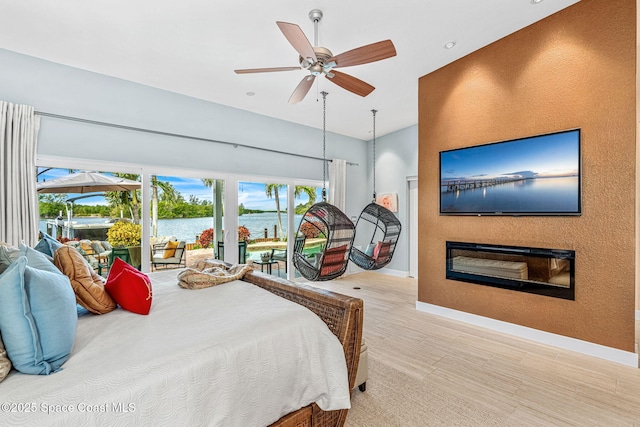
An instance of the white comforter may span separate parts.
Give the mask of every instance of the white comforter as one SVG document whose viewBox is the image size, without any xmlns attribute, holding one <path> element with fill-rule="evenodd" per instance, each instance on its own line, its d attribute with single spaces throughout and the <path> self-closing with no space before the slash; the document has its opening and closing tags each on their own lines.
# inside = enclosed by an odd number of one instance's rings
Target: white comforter
<svg viewBox="0 0 640 427">
<path fill-rule="evenodd" d="M 350 400 L 346 365 L 342 348 L 338 340 L 317 316 L 302 306 L 285 300 L 246 282 L 236 281 L 206 289 L 196 290 L 181 289 L 175 283 L 162 286 L 155 284 L 152 308 L 148 316 L 133 314 L 120 309 L 105 315 L 84 315 L 79 320 L 77 337 L 71 356 L 60 372 L 47 376 L 24 375 L 14 371 L 0 385 L 0 425 L 60 425 L 68 426 L 91 425 L 254 426 L 271 424 L 285 414 L 314 402 L 324 410 L 349 408 Z"/>
</svg>

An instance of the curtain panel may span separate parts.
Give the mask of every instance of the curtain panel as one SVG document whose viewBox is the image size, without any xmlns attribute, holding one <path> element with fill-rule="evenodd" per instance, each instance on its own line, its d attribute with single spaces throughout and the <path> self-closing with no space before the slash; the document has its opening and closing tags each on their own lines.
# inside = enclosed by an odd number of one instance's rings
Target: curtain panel
<svg viewBox="0 0 640 427">
<path fill-rule="evenodd" d="M 36 189 L 36 158 L 37 138 L 40 118 L 36 116 L 34 107 L 0 101 L 0 241 L 16 246 L 21 242 L 31 246 L 35 245 L 38 239 L 38 221 L 39 213 Z"/>
<path fill-rule="evenodd" d="M 332 159 L 332 162 L 329 162 L 329 187 L 328 202 L 332 204 L 342 211 L 344 212 L 346 205 L 346 160 L 340 159 Z"/>
</svg>

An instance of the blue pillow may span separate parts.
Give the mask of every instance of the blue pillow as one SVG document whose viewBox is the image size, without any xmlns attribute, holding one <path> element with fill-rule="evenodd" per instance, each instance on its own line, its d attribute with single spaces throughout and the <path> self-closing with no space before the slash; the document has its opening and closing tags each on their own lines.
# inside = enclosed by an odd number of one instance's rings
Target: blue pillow
<svg viewBox="0 0 640 427">
<path fill-rule="evenodd" d="M 77 319 L 75 295 L 66 276 L 32 268 L 27 265 L 27 258 L 21 255 L 0 277 L 0 329 L 7 353 L 15 368 L 22 373 L 47 375 L 58 370 L 70 355 L 75 338 Z"/>
<path fill-rule="evenodd" d="M 374 251 L 376 244 L 369 244 L 365 250 L 365 254 L 370 257 L 373 257 Z"/>
<path fill-rule="evenodd" d="M 20 246 L 20 255 L 27 257 L 27 265 L 33 268 L 53 273 L 62 274 L 60 270 L 53 264 L 53 259 L 49 256 L 41 252 L 31 248 L 21 243 Z"/>
<path fill-rule="evenodd" d="M 57 249 L 63 246 L 62 244 L 52 237 L 45 233 L 42 233 L 43 237 L 34 248 L 39 251 L 51 257 L 52 257 Z"/>
</svg>

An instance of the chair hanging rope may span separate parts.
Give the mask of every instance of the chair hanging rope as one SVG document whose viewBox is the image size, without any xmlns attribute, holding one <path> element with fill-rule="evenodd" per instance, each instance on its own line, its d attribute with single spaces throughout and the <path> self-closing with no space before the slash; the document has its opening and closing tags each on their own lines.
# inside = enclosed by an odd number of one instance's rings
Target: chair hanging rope
<svg viewBox="0 0 640 427">
<path fill-rule="evenodd" d="M 401 223 L 393 213 L 388 209 L 376 203 L 376 142 L 375 121 L 377 110 L 372 110 L 373 118 L 373 201 L 364 208 L 356 224 L 356 234 L 371 233 L 370 243 L 363 252 L 354 246 L 349 255 L 350 260 L 360 267 L 366 270 L 376 270 L 385 266 L 391 262 L 401 231 Z"/>
<path fill-rule="evenodd" d="M 321 252 L 310 256 L 304 253 L 302 247 L 295 247 L 293 258 L 294 265 L 303 277 L 311 281 L 322 281 L 331 280 L 340 276 L 346 271 L 355 235 L 355 228 L 352 221 L 340 210 L 333 205 L 326 202 L 326 97 L 328 93 L 323 91 L 323 143 L 323 201 L 312 205 L 304 214 L 297 231 L 297 236 L 304 235 L 310 240 L 319 238 L 324 240 L 324 246 Z"/>
<path fill-rule="evenodd" d="M 373 123 L 373 157 L 373 197 L 372 202 L 376 202 L 376 129 L 376 116 L 377 110 L 372 109 Z"/>
</svg>

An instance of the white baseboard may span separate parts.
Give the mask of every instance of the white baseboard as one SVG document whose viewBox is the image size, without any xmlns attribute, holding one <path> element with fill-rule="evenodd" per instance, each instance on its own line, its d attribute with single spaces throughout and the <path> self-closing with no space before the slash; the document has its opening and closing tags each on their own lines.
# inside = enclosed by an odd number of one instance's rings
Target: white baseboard
<svg viewBox="0 0 640 427">
<path fill-rule="evenodd" d="M 405 278 L 409 277 L 409 271 L 405 271 L 383 268 L 379 270 L 373 270 L 372 272 L 381 274 L 385 274 L 393 276 Z M 367 271 L 358 266 L 351 262 L 350 262 L 347 268 L 346 275 L 356 274 Z"/>
<path fill-rule="evenodd" d="M 398 270 L 385 268 L 381 268 L 383 269 L 373 271 L 381 274 L 385 274 L 393 276 L 405 278 L 409 277 L 409 272 L 407 271 Z"/>
<path fill-rule="evenodd" d="M 636 310 L 635 313 L 635 319 L 636 321 L 640 320 L 640 310 Z"/>
<path fill-rule="evenodd" d="M 609 347 L 585 341 L 506 322 L 448 308 L 422 302 L 416 301 L 417 310 L 482 327 L 537 342 L 595 357 L 633 367 L 638 369 L 638 354 Z"/>
</svg>

